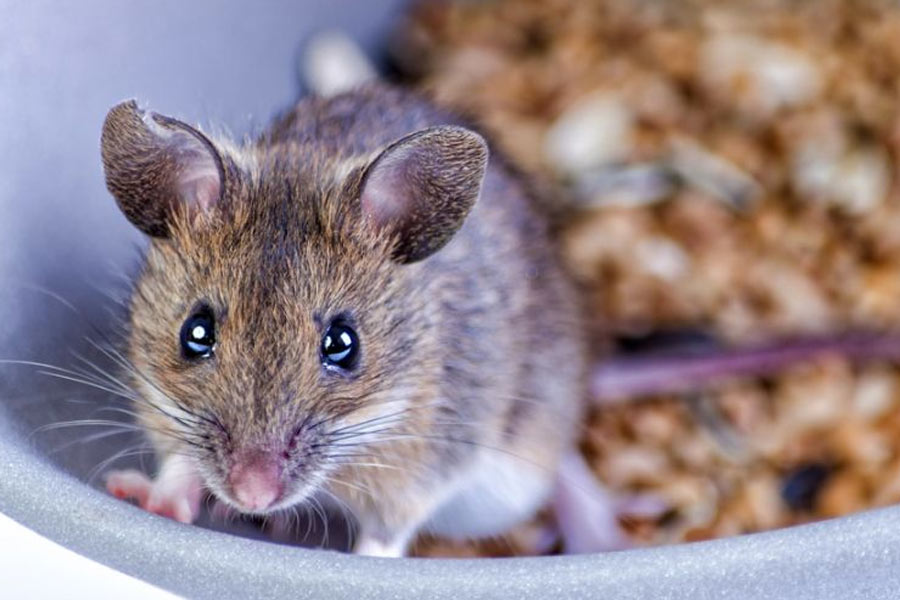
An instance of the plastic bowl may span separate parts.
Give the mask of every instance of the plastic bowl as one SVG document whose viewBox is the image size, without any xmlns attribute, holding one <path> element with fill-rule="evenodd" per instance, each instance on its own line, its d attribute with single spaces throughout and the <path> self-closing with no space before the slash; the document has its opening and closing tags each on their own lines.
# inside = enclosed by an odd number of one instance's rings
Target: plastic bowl
<svg viewBox="0 0 900 600">
<path fill-rule="evenodd" d="M 78 365 L 76 354 L 99 356 L 84 337 L 116 329 L 106 292 L 117 288 L 117 273 L 133 271 L 141 238 L 121 216 L 103 185 L 98 146 L 100 126 L 108 108 L 124 98 L 137 97 L 155 109 L 188 120 L 223 125 L 238 135 L 262 127 L 274 112 L 289 106 L 299 93 L 295 64 L 302 40 L 313 30 L 338 27 L 375 50 L 402 3 L 271 2 L 233 6 L 205 0 L 192 2 L 58 3 L 43 1 L 0 3 L 0 327 L 0 358 Z M 586 556 L 480 560 L 378 559 L 279 545 L 197 527 L 184 526 L 148 514 L 106 495 L 88 475 L 125 444 L 117 436 L 89 443 L 72 443 L 86 435 L 77 428 L 42 431 L 42 425 L 94 415 L 103 395 L 38 374 L 33 367 L 0 365 L 0 512 L 79 553 L 177 593 L 196 598 L 367 598 L 583 597 L 598 598 L 894 598 L 900 589 L 900 510 L 891 508 L 812 525 L 717 541 Z"/>
</svg>

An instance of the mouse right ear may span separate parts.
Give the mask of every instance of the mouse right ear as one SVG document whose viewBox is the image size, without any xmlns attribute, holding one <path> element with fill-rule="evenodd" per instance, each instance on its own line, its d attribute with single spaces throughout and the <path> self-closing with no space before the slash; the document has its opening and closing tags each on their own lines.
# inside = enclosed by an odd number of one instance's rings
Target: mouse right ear
<svg viewBox="0 0 900 600">
<path fill-rule="evenodd" d="M 363 177 L 360 198 L 362 213 L 380 229 L 394 234 L 398 242 L 394 249 L 394 260 L 409 263 L 424 259 L 444 246 L 459 229 L 479 196 L 488 161 L 488 148 L 483 138 L 475 132 L 456 126 L 440 126 L 423 130 L 403 138 L 389 146 L 369 165 Z"/>
<path fill-rule="evenodd" d="M 101 140 L 101 151 L 107 186 L 127 218 L 142 231 L 154 237 L 167 237 L 173 211 L 184 210 L 189 214 L 211 211 L 220 201 L 223 187 L 224 171 L 221 157 L 208 139 L 193 127 L 169 117 L 141 110 L 133 99 L 122 103 L 110 110 L 103 125 Z"/>
</svg>

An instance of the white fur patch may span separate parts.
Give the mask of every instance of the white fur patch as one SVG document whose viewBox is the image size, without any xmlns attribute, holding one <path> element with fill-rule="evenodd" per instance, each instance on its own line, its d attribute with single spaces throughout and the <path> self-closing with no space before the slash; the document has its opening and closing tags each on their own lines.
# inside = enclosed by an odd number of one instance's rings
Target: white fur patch
<svg viewBox="0 0 900 600">
<path fill-rule="evenodd" d="M 484 449 L 473 468 L 459 483 L 459 487 L 435 513 L 426 525 L 427 529 L 438 534 L 454 538 L 483 537 L 504 533 L 518 523 L 531 517 L 548 499 L 554 482 L 554 475 L 550 470 L 498 450 Z"/>
</svg>

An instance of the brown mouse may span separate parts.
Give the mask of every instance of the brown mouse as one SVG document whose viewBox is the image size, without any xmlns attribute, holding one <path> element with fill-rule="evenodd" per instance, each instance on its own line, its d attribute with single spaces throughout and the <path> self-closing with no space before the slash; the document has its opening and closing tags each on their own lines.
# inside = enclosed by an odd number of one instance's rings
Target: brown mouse
<svg viewBox="0 0 900 600">
<path fill-rule="evenodd" d="M 567 507 L 594 484 L 574 448 L 585 393 L 587 361 L 576 298 L 549 242 L 546 221 L 532 205 L 524 185 L 490 152 L 484 139 L 453 116 L 412 93 L 377 83 L 333 97 L 304 99 L 254 141 L 241 145 L 207 136 L 187 124 L 139 109 L 133 100 L 112 108 L 102 130 L 102 155 L 108 188 L 129 220 L 152 239 L 131 299 L 127 356 L 141 422 L 155 446 L 160 470 L 154 480 L 136 471 L 112 472 L 106 483 L 114 495 L 136 499 L 147 509 L 189 523 L 196 518 L 204 489 L 240 512 L 264 516 L 303 503 L 315 495 L 332 496 L 359 520 L 356 553 L 401 556 L 420 528 L 455 537 L 494 536 L 532 515 L 554 495 Z M 593 517 L 601 537 L 615 528 L 600 494 Z"/>
</svg>

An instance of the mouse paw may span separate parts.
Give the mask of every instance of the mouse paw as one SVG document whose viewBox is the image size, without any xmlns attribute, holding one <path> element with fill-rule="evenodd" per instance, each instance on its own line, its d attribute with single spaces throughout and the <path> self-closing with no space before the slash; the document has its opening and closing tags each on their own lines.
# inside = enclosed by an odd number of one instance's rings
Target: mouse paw
<svg viewBox="0 0 900 600">
<path fill-rule="evenodd" d="M 563 459 L 560 468 L 554 500 L 554 509 L 565 552 L 569 554 L 600 552 L 625 549 L 634 545 L 618 522 L 621 515 L 638 515 L 649 516 L 661 514 L 667 508 L 662 501 L 651 496 L 639 496 L 620 498 L 613 495 L 597 480 L 579 453 L 573 451 Z"/>
<path fill-rule="evenodd" d="M 149 512 L 184 523 L 193 523 L 199 515 L 200 502 L 202 489 L 200 478 L 184 459 L 175 457 L 165 460 L 157 478 L 153 481 L 143 473 L 135 470 L 122 470 L 109 472 L 106 479 L 107 490 L 117 498 L 135 500 L 141 508 Z"/>
<path fill-rule="evenodd" d="M 108 473 L 106 477 L 106 487 L 108 492 L 117 498 L 125 500 L 135 500 L 142 506 L 146 504 L 153 486 L 152 481 L 145 474 L 135 470 L 116 470 Z"/>
</svg>

